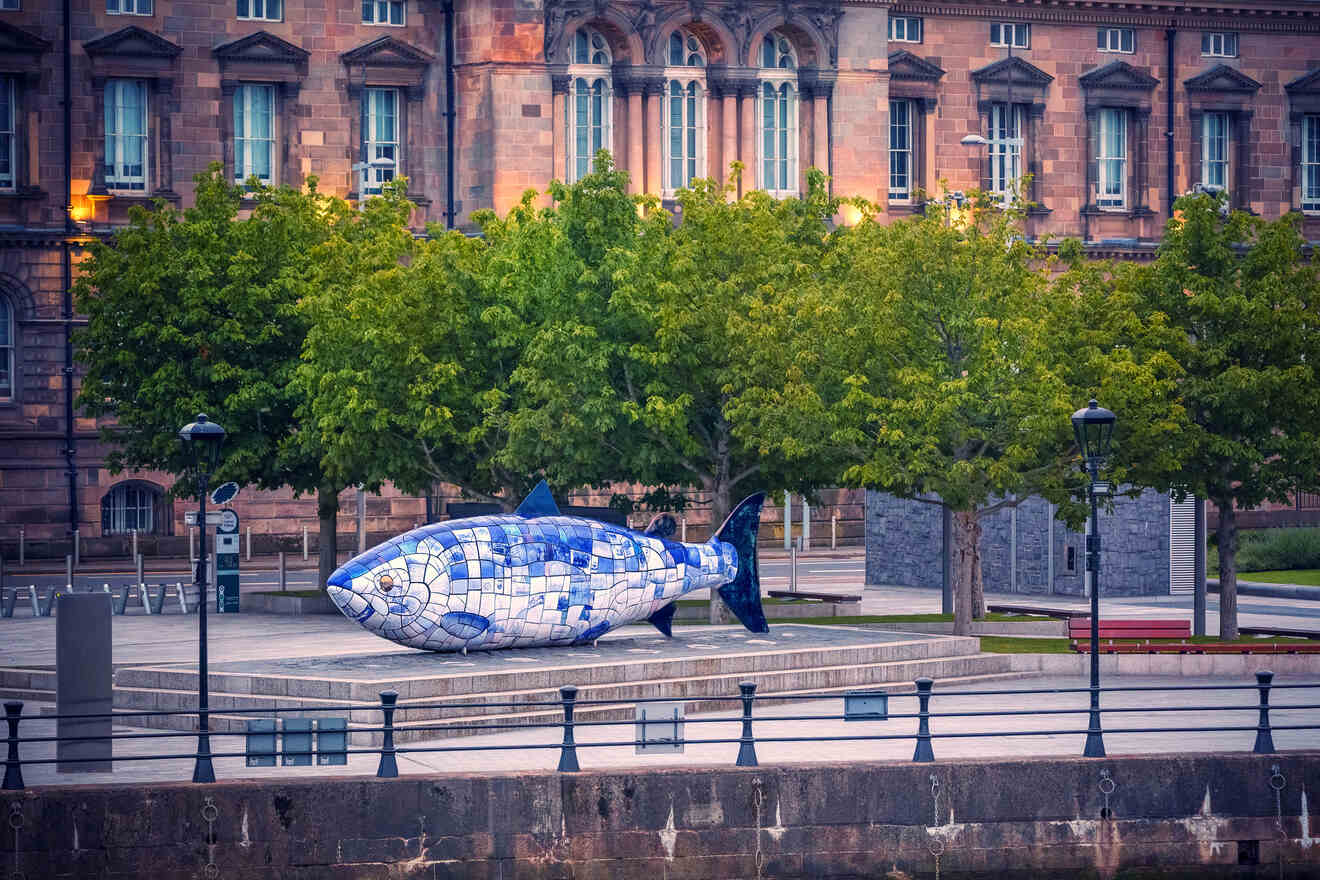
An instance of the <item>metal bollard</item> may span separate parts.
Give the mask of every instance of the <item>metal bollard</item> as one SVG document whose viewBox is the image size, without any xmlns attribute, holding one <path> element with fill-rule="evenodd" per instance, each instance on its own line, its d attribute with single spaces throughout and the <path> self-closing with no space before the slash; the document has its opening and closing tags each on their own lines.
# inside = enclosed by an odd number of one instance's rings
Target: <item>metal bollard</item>
<svg viewBox="0 0 1320 880">
<path fill-rule="evenodd" d="M 25 564 L 25 527 L 19 527 L 19 565 L 22 566 Z"/>
<path fill-rule="evenodd" d="M 736 766 L 758 766 L 752 727 L 752 718 L 753 704 L 756 687 L 756 682 L 746 681 L 739 684 L 743 706 L 742 725 L 739 753 L 737 757 Z"/>
<path fill-rule="evenodd" d="M 136 558 L 138 555 L 138 530 L 135 528 L 131 530 L 132 542 L 132 556 Z"/>
<path fill-rule="evenodd" d="M 135 563 L 136 583 L 141 584 L 145 583 L 144 568 L 144 559 L 142 554 L 135 554 Z"/>
<path fill-rule="evenodd" d="M 190 565 L 195 567 L 196 561 L 195 538 L 195 527 L 189 527 L 188 535 L 189 537 L 189 561 Z"/>
<path fill-rule="evenodd" d="M 574 706 L 578 688 L 570 685 L 560 687 L 564 715 L 563 728 L 563 738 L 559 763 L 557 769 L 561 772 L 578 772 L 580 768 L 577 756 L 573 725 L 573 718 Z"/>
<path fill-rule="evenodd" d="M 73 540 L 73 560 L 75 568 L 80 566 L 80 532 L 78 529 L 74 529 L 72 534 Z"/>
<path fill-rule="evenodd" d="M 804 497 L 802 504 L 802 547 L 804 552 L 809 552 L 811 539 L 811 525 L 810 506 Z"/>
<path fill-rule="evenodd" d="M 398 776 L 398 770 L 395 751 L 393 721 L 398 693 L 392 690 L 380 692 L 381 706 L 383 714 L 383 728 L 384 732 L 380 760 L 377 772 L 377 777 L 386 778 L 393 778 Z"/>
<path fill-rule="evenodd" d="M 838 521 L 837 512 L 831 516 L 831 550 L 837 550 L 837 523 Z"/>
<path fill-rule="evenodd" d="M 278 572 L 279 590 L 283 592 L 287 591 L 287 579 L 286 552 L 282 550 L 278 554 Z"/>
<path fill-rule="evenodd" d="M 308 534 L 307 528 L 304 524 L 302 528 L 302 556 L 304 561 L 307 561 L 309 557 Z"/>
<path fill-rule="evenodd" d="M 681 519 L 680 532 L 680 540 L 686 543 L 687 520 L 684 514 Z"/>
<path fill-rule="evenodd" d="M 790 564 L 789 587 L 790 592 L 797 592 L 797 549 L 795 546 L 790 549 Z"/>
<path fill-rule="evenodd" d="M 1275 750 L 1269 718 L 1269 695 L 1273 676 L 1273 672 L 1268 670 L 1259 670 L 1255 674 L 1258 683 L 1259 693 L 1259 716 L 1257 734 L 1253 751 L 1258 754 L 1273 754 Z"/>
<path fill-rule="evenodd" d="M 75 559 L 73 555 L 66 555 L 66 588 L 72 593 L 73 581 L 73 573 L 75 566 Z"/>
<path fill-rule="evenodd" d="M 915 680 L 919 704 L 919 723 L 916 746 L 913 759 L 914 762 L 934 762 L 929 723 L 929 704 L 933 683 L 932 679 L 923 677 Z"/>
<path fill-rule="evenodd" d="M 24 703 L 20 701 L 11 701 L 4 704 L 6 720 L 8 726 L 7 747 L 7 756 L 5 762 L 5 771 L 2 786 L 3 790 L 21 790 L 25 787 L 22 775 L 18 747 L 18 729 Z"/>
<path fill-rule="evenodd" d="M 250 562 L 252 555 L 252 538 L 251 527 L 249 524 L 246 529 L 245 561 Z"/>
</svg>

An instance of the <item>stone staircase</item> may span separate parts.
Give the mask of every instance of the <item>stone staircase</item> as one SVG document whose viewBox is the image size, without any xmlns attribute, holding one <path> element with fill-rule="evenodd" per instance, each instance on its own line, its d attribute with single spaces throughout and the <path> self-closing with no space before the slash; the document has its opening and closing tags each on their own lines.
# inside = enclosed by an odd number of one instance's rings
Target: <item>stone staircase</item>
<svg viewBox="0 0 1320 880">
<path fill-rule="evenodd" d="M 252 670 L 229 668 L 243 664 L 216 664 L 210 676 L 211 729 L 217 732 L 243 733 L 249 719 L 273 717 L 257 710 L 280 708 L 298 710 L 287 715 L 348 717 L 350 727 L 380 727 L 380 691 L 393 690 L 399 693 L 395 743 L 465 736 L 562 721 L 559 686 L 577 685 L 577 721 L 633 719 L 636 699 L 654 698 L 685 701 L 687 714 L 736 709 L 739 682 L 756 682 L 759 706 L 801 692 L 833 693 L 878 686 L 892 693 L 911 691 L 916 677 L 934 678 L 937 690 L 964 684 L 1025 677 L 1011 671 L 1009 656 L 981 653 L 976 638 L 912 634 L 898 639 L 894 634 L 853 630 L 852 642 L 765 650 L 752 649 L 692 656 L 636 657 L 627 652 L 652 653 L 643 648 L 614 647 L 601 658 L 572 649 L 527 649 L 538 659 L 521 661 L 508 651 L 483 663 L 463 664 L 453 655 L 401 654 L 375 658 L 312 658 L 251 665 Z M 197 673 L 188 667 L 125 666 L 115 671 L 114 704 L 119 711 L 176 711 L 196 706 Z M 54 701 L 54 673 L 48 670 L 0 669 L 0 695 L 44 701 Z M 123 717 L 122 724 L 160 729 L 194 730 L 193 715 Z M 379 746 L 381 734 L 362 732 L 349 735 L 354 746 Z M 680 634 L 697 646 L 704 634 L 684 632 Z M 232 740 L 225 751 L 242 747 Z"/>
</svg>

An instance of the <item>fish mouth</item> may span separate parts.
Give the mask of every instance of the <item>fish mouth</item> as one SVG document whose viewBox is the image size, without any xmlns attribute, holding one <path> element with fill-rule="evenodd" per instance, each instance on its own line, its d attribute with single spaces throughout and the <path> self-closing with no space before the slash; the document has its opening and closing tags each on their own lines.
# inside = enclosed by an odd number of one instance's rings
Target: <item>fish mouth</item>
<svg viewBox="0 0 1320 880">
<path fill-rule="evenodd" d="M 349 601 L 353 595 L 352 591 L 345 586 L 334 585 L 331 581 L 327 583 L 326 591 L 330 599 L 341 611 Z"/>
</svg>

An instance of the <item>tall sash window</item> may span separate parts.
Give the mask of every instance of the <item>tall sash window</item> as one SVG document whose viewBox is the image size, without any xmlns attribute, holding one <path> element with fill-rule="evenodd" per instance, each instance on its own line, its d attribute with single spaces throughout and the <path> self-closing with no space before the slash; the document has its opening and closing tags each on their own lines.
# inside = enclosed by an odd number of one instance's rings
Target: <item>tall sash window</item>
<svg viewBox="0 0 1320 880">
<path fill-rule="evenodd" d="M 1004 202 L 1011 202 L 1017 195 L 1018 186 L 1022 175 L 1022 152 L 1023 148 L 1022 125 L 1022 106 L 1016 104 L 996 103 L 991 106 L 990 121 L 991 190 Z"/>
<path fill-rule="evenodd" d="M 1120 109 L 1102 109 L 1098 115 L 1099 129 L 1097 135 L 1099 153 L 1097 157 L 1098 187 L 1096 201 L 1097 207 L 1114 209 L 1127 207 L 1127 111 Z"/>
<path fill-rule="evenodd" d="M 663 143 L 665 152 L 663 188 L 668 195 L 691 184 L 694 179 L 705 176 L 705 126 L 706 96 L 704 70 L 705 66 L 705 49 L 694 35 L 680 29 L 670 34 L 667 56 Z"/>
<path fill-rule="evenodd" d="M 274 124 L 274 86 L 245 84 L 238 87 L 234 93 L 235 182 L 241 186 L 254 176 L 263 184 L 270 186 L 273 182 L 275 137 Z"/>
<path fill-rule="evenodd" d="M 364 194 L 379 195 L 385 183 L 394 179 L 399 168 L 400 159 L 399 92 L 395 89 L 368 88 L 363 91 L 362 114 L 363 150 L 368 166 L 365 172 Z"/>
<path fill-rule="evenodd" d="M 1302 135 L 1301 207 L 1304 212 L 1320 212 L 1320 116 L 1310 115 L 1304 117 Z"/>
<path fill-rule="evenodd" d="M 912 101 L 903 99 L 890 100 L 889 188 L 888 193 L 888 200 L 902 202 L 910 201 L 912 194 L 912 126 L 913 122 Z"/>
<path fill-rule="evenodd" d="M 1217 112 L 1208 112 L 1203 115 L 1202 158 L 1202 185 L 1227 188 L 1229 176 L 1229 118 L 1227 113 Z"/>
<path fill-rule="evenodd" d="M 568 148 L 566 176 L 570 184 L 591 173 L 594 155 L 601 149 L 612 150 L 612 103 L 611 56 L 609 44 L 601 34 L 588 28 L 581 28 L 574 35 L 573 62 L 570 66 L 571 88 L 567 110 Z"/>
<path fill-rule="evenodd" d="M 108 80 L 105 89 L 105 181 L 109 190 L 144 191 L 146 187 L 147 159 L 147 83 L 140 80 Z"/>
<path fill-rule="evenodd" d="M 0 190 L 13 190 L 16 184 L 15 167 L 17 160 L 16 127 L 15 81 L 13 77 L 0 77 Z"/>
<path fill-rule="evenodd" d="M 798 113 L 797 60 L 791 43 L 781 34 L 773 30 L 763 38 L 760 55 L 760 92 L 759 135 L 760 187 L 779 197 L 797 195 L 799 190 L 797 160 L 799 134 Z"/>
</svg>

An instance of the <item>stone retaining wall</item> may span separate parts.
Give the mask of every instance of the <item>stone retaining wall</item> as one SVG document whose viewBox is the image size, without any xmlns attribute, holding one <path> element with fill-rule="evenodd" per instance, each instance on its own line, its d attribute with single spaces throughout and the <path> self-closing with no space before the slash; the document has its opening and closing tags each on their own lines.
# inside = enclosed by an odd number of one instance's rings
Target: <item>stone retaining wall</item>
<svg viewBox="0 0 1320 880">
<path fill-rule="evenodd" d="M 0 838 L 0 871 L 50 878 L 106 876 L 166 879 L 211 876 L 242 878 L 521 878 L 926 877 L 938 875 L 943 878 L 1313 877 L 1320 873 L 1320 852 L 1306 799 L 1320 790 L 1320 752 L 1218 755 L 889 763 L 623 770 L 569 774 L 537 772 L 373 778 L 299 778 L 192 784 L 63 787 L 0 793 L 0 812 L 11 824 Z M 1107 800 L 1099 786 L 1104 770 L 1114 785 Z"/>
</svg>

